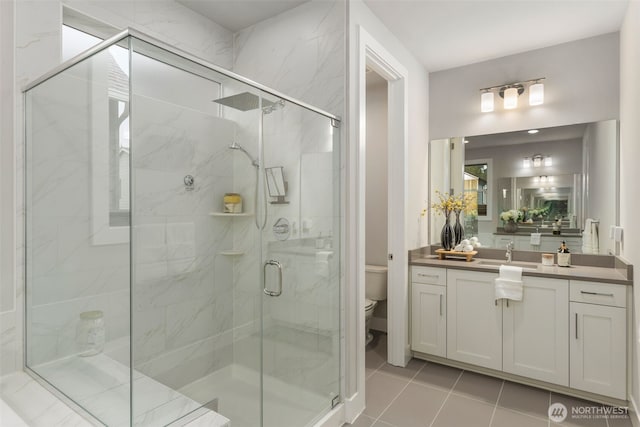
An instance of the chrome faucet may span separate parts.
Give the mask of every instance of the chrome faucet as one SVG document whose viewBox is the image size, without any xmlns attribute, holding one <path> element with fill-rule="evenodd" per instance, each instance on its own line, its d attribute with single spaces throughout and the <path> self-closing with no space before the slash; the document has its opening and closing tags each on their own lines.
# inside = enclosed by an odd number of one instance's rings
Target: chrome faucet
<svg viewBox="0 0 640 427">
<path fill-rule="evenodd" d="M 514 247 L 514 243 L 515 242 L 511 241 L 506 245 L 506 263 L 508 264 L 512 262 L 512 254 Z"/>
</svg>

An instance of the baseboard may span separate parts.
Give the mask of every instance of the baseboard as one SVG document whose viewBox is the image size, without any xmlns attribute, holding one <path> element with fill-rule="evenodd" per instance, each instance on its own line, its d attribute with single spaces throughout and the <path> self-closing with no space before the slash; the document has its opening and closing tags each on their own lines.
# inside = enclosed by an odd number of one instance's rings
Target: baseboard
<svg viewBox="0 0 640 427">
<path fill-rule="evenodd" d="M 347 399 L 346 398 L 344 403 L 345 407 L 345 420 L 343 421 L 353 424 L 360 415 L 361 415 L 365 408 L 365 392 L 358 392 L 354 394 L 354 395 Z"/>
</svg>

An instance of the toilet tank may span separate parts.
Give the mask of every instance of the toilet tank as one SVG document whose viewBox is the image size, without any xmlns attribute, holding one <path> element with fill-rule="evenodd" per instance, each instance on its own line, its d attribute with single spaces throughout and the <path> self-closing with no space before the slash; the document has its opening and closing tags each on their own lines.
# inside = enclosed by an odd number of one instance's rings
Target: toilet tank
<svg viewBox="0 0 640 427">
<path fill-rule="evenodd" d="M 371 265 L 365 265 L 365 295 L 367 299 L 377 301 L 387 300 L 387 273 L 388 269 L 387 266 Z"/>
</svg>

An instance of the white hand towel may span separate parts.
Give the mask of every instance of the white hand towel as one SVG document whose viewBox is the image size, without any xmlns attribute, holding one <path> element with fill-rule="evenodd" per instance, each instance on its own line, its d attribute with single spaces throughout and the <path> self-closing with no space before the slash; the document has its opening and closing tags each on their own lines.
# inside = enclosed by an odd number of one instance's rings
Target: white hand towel
<svg viewBox="0 0 640 427">
<path fill-rule="evenodd" d="M 495 299 L 508 299 L 512 300 L 521 301 L 523 296 L 523 285 L 522 281 L 515 281 L 497 278 L 495 280 Z"/>
<path fill-rule="evenodd" d="M 582 235 L 582 252 L 588 254 L 593 253 L 592 240 L 592 225 L 593 221 L 590 217 L 585 220 L 585 226 Z"/>
<path fill-rule="evenodd" d="M 320 277 L 325 278 L 329 278 L 329 263 L 333 256 L 333 251 L 317 251 L 315 258 L 315 264 L 316 274 Z"/>
<path fill-rule="evenodd" d="M 514 281 L 522 281 L 522 269 L 521 267 L 505 265 L 501 265 L 499 272 L 499 278 Z"/>
<path fill-rule="evenodd" d="M 537 246 L 539 246 L 541 241 L 541 233 L 531 233 L 530 241 L 530 245 Z"/>
<path fill-rule="evenodd" d="M 522 301 L 523 291 L 522 272 L 522 268 L 513 266 L 501 265 L 500 270 L 500 276 L 495 279 L 495 299 L 509 299 L 518 301 Z"/>
</svg>

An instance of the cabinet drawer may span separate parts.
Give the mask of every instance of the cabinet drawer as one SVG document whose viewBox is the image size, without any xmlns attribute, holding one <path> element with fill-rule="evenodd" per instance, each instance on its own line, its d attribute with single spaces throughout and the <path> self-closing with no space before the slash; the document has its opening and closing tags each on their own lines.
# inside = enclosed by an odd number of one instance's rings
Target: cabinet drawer
<svg viewBox="0 0 640 427">
<path fill-rule="evenodd" d="M 446 284 L 446 269 L 441 268 L 412 266 L 411 271 L 411 280 L 412 282 L 436 285 L 445 286 Z"/>
<path fill-rule="evenodd" d="M 570 283 L 570 300 L 574 302 L 578 302 L 619 307 L 626 307 L 626 286 L 622 285 L 605 283 L 580 281 L 572 280 Z"/>
</svg>

